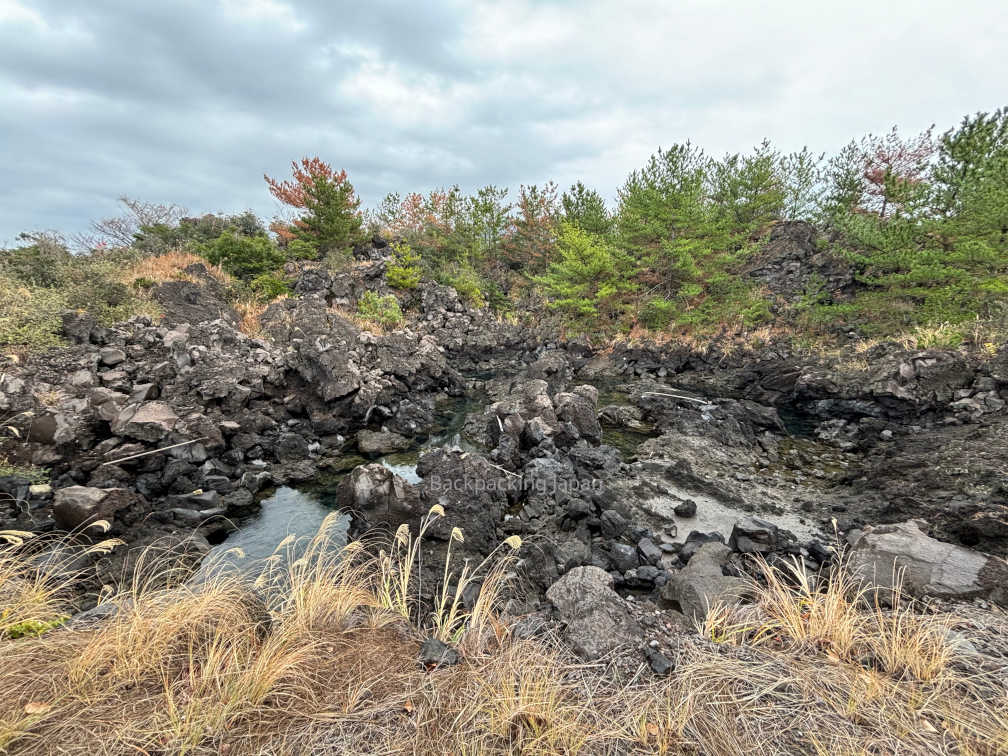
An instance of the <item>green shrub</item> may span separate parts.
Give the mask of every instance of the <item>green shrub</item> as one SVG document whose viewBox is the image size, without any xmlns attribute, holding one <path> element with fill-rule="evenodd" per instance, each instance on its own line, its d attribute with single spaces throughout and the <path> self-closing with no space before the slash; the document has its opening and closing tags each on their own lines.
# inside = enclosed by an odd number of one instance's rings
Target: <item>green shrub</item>
<svg viewBox="0 0 1008 756">
<path fill-rule="evenodd" d="M 323 258 L 323 267 L 331 273 L 337 273 L 344 272 L 350 267 L 354 260 L 352 250 L 347 248 L 333 248 L 328 251 Z"/>
<path fill-rule="evenodd" d="M 62 285 L 66 281 L 73 257 L 60 238 L 46 234 L 22 234 L 19 238 L 33 243 L 12 249 L 0 250 L 0 275 L 32 286 L 51 287 Z"/>
<path fill-rule="evenodd" d="M 148 291 L 158 285 L 157 282 L 147 277 L 137 277 L 132 283 L 133 288 L 139 290 Z"/>
<path fill-rule="evenodd" d="M 483 293 L 483 283 L 478 273 L 470 266 L 457 265 L 441 270 L 436 276 L 437 282 L 453 287 L 461 298 L 472 306 L 481 308 L 486 306 L 486 300 Z"/>
<path fill-rule="evenodd" d="M 277 270 L 284 263 L 284 256 L 271 240 L 265 236 L 247 237 L 225 231 L 211 243 L 200 246 L 200 253 L 212 264 L 221 266 L 228 273 L 246 279 Z"/>
<path fill-rule="evenodd" d="M 256 294 L 259 299 L 270 301 L 280 296 L 290 294 L 291 291 L 286 281 L 275 274 L 265 273 L 254 278 L 249 284 L 250 289 Z"/>
<path fill-rule="evenodd" d="M 287 260 L 295 261 L 302 260 L 319 260 L 319 250 L 318 245 L 313 242 L 304 239 L 296 238 L 289 241 L 284 250 Z"/>
<path fill-rule="evenodd" d="M 669 300 L 664 298 L 659 297 L 647 301 L 641 309 L 639 317 L 640 322 L 646 327 L 653 330 L 658 330 L 667 328 L 672 321 L 677 309 L 675 302 Z"/>
<path fill-rule="evenodd" d="M 52 620 L 37 620 L 29 619 L 12 625 L 6 628 L 4 635 L 10 639 L 16 639 L 26 637 L 38 637 L 45 633 L 66 623 L 69 618 L 68 616 L 63 616 Z"/>
<path fill-rule="evenodd" d="M 403 243 L 392 244 L 393 258 L 388 265 L 386 273 L 386 279 L 390 287 L 398 289 L 411 289 L 416 288 L 421 279 L 420 254 L 412 249 L 410 245 Z"/>
<path fill-rule="evenodd" d="M 374 292 L 369 290 L 364 293 L 358 302 L 358 313 L 363 319 L 377 323 L 384 328 L 391 328 L 402 322 L 403 316 L 398 300 L 394 295 L 390 294 L 379 296 Z"/>
</svg>

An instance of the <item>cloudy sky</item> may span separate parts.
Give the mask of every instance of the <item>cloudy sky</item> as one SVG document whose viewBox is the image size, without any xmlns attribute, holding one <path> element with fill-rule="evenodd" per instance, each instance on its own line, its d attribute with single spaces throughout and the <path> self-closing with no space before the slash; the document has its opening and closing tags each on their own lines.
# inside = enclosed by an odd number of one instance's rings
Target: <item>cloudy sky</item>
<svg viewBox="0 0 1008 756">
<path fill-rule="evenodd" d="M 292 158 L 314 153 L 346 170 L 367 205 L 390 191 L 411 191 L 458 182 L 463 188 L 582 179 L 612 199 L 621 180 L 659 146 L 690 139 L 716 154 L 747 149 L 766 136 L 783 149 L 835 150 L 852 137 L 898 124 L 908 132 L 953 126 L 963 114 L 1008 105 L 1008 17 L 1000 0 L 869 0 L 578 1 L 382 0 L 142 0 L 0 0 L 0 247 L 25 229 L 83 230 L 93 218 L 115 214 L 118 195 L 180 203 L 195 212 L 253 209 L 268 219 L 278 212 L 263 183 L 262 173 L 287 175 Z"/>
</svg>

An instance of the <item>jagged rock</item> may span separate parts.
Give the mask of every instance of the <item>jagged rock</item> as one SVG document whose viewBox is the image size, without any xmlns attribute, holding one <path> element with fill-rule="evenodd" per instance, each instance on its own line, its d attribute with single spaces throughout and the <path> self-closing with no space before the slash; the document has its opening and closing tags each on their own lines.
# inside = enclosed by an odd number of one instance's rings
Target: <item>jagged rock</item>
<svg viewBox="0 0 1008 756">
<path fill-rule="evenodd" d="M 867 528 L 851 549 L 849 565 L 853 572 L 883 590 L 890 589 L 896 584 L 897 574 L 901 575 L 903 588 L 912 595 L 962 599 L 984 597 L 1002 605 L 1008 604 L 1008 564 L 1005 560 L 934 539 L 926 535 L 918 520 Z"/>
<path fill-rule="evenodd" d="M 204 266 L 197 264 L 188 268 L 197 275 L 202 268 L 203 285 L 181 280 L 166 281 L 155 288 L 152 293 L 164 313 L 165 319 L 169 324 L 197 324 L 222 319 L 232 323 L 237 323 L 239 319 L 234 309 L 225 301 L 223 289 L 213 286 L 211 277 Z"/>
<path fill-rule="evenodd" d="M 121 349 L 114 347 L 108 346 L 102 348 L 99 353 L 99 359 L 101 364 L 109 367 L 113 367 L 122 363 L 126 360 L 126 353 Z"/>
<path fill-rule="evenodd" d="M 112 425 L 112 429 L 114 433 L 149 442 L 157 442 L 163 439 L 174 430 L 179 418 L 173 409 L 168 403 L 161 401 L 153 401 L 135 405 L 128 405 L 119 413 Z"/>
<path fill-rule="evenodd" d="M 546 592 L 547 599 L 552 603 L 560 620 L 565 623 L 565 637 L 575 651 L 585 659 L 596 659 L 639 636 L 641 632 L 640 627 L 630 614 L 621 598 L 612 588 L 613 578 L 603 570 L 594 566 L 584 566 L 573 569 L 552 585 Z"/>
<path fill-rule="evenodd" d="M 722 568 L 733 551 L 723 543 L 709 542 L 701 545 L 691 557 L 687 566 L 677 572 L 672 573 L 662 591 L 662 596 L 668 600 L 676 602 L 686 617 L 703 619 L 710 607 L 719 602 L 736 603 L 744 597 L 751 595 L 751 588 L 745 579 L 724 576 Z"/>
<path fill-rule="evenodd" d="M 599 443 L 601 439 L 601 427 L 598 420 L 595 402 L 590 398 L 591 394 L 585 395 L 586 391 L 579 393 L 560 393 L 555 396 L 554 401 L 558 420 L 572 423 L 577 428 L 579 435 L 594 443 Z"/>
<path fill-rule="evenodd" d="M 70 531 L 81 529 L 89 523 L 99 520 L 106 520 L 112 523 L 117 512 L 141 501 L 138 495 L 128 490 L 119 488 L 103 489 L 80 486 L 71 486 L 55 491 L 52 513 L 57 526 L 61 529 Z"/>
<path fill-rule="evenodd" d="M 291 433 L 282 433 L 277 439 L 274 449 L 274 453 L 278 461 L 285 462 L 298 462 L 306 459 L 310 456 L 309 444 L 307 440 L 299 434 L 290 432 Z"/>
<path fill-rule="evenodd" d="M 410 439 L 390 431 L 382 431 L 360 430 L 357 435 L 357 445 L 360 452 L 366 455 L 381 455 L 409 449 L 411 443 Z"/>
<path fill-rule="evenodd" d="M 76 434 L 73 424 L 63 413 L 59 412 L 46 411 L 41 413 L 33 420 L 29 436 L 30 440 L 42 443 L 58 445 L 72 442 Z"/>
<path fill-rule="evenodd" d="M 392 517 L 395 523 L 419 513 L 419 504 L 416 490 L 402 478 L 380 463 L 357 466 L 341 480 L 334 493 L 334 497 L 338 505 L 363 513 L 373 512 L 379 515 L 386 514 Z"/>
<path fill-rule="evenodd" d="M 778 539 L 778 528 L 771 523 L 752 517 L 735 522 L 730 536 L 729 545 L 733 549 L 742 553 L 755 553 L 766 554 L 772 551 L 777 547 Z"/>
</svg>

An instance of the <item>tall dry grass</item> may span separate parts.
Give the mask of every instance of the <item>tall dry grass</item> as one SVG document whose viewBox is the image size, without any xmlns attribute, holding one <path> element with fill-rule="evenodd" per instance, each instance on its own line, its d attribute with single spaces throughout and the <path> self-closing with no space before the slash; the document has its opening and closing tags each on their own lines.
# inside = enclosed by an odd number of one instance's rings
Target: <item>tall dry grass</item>
<svg viewBox="0 0 1008 756">
<path fill-rule="evenodd" d="M 432 606 L 419 602 L 418 569 L 426 527 L 444 512 L 434 507 L 416 533 L 401 530 L 380 557 L 358 542 L 336 548 L 331 517 L 309 542 L 287 538 L 251 579 L 210 564 L 198 585 L 158 580 L 158 564 L 148 565 L 106 600 L 119 611 L 94 623 L 49 631 L 40 637 L 0 641 L 0 747 L 9 753 L 114 754 L 544 754 L 999 753 L 1008 748 L 1005 676 L 962 655 L 947 638 L 948 619 L 918 613 L 904 603 L 884 609 L 841 572 L 818 583 L 796 568 L 790 574 L 760 566 L 757 604 L 748 608 L 717 607 L 698 634 L 667 639 L 677 647 L 673 676 L 657 680 L 648 675 L 616 676 L 607 663 L 580 664 L 551 636 L 525 640 L 512 634 L 498 616 L 516 542 L 505 544 L 491 560 L 475 567 L 446 560 Z M 437 634 L 457 642 L 461 663 L 431 670 L 417 664 L 419 640 Z M 478 603 L 469 608 L 456 601 L 467 579 L 484 580 Z M 8 568 L 16 573 L 18 547 L 11 547 Z M 34 568 L 22 561 L 22 578 Z"/>
</svg>

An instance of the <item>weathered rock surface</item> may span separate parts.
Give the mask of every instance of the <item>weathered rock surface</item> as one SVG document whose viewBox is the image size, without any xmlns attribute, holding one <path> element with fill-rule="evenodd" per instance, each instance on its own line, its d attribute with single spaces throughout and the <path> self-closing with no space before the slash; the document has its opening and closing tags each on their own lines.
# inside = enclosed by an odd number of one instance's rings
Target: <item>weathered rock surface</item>
<svg viewBox="0 0 1008 756">
<path fill-rule="evenodd" d="M 745 579 L 723 575 L 723 568 L 732 552 L 731 548 L 721 543 L 712 542 L 701 545 L 691 557 L 687 566 L 670 576 L 669 580 L 662 590 L 663 597 L 678 604 L 683 614 L 688 618 L 704 619 L 710 607 L 718 603 L 735 604 L 751 594 L 751 588 Z"/>
<path fill-rule="evenodd" d="M 1008 564 L 1005 560 L 934 539 L 926 535 L 920 522 L 910 521 L 901 523 L 869 527 L 853 546 L 849 564 L 854 573 L 885 591 L 900 583 L 911 595 L 961 599 L 984 597 L 1008 606 Z"/>
<path fill-rule="evenodd" d="M 565 637 L 575 651 L 586 659 L 597 659 L 640 635 L 641 630 L 626 608 L 622 599 L 612 588 L 613 578 L 597 566 L 576 567 L 547 589 L 546 597 L 552 603 L 560 620 L 565 624 Z"/>
</svg>

